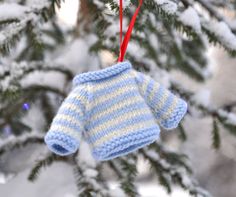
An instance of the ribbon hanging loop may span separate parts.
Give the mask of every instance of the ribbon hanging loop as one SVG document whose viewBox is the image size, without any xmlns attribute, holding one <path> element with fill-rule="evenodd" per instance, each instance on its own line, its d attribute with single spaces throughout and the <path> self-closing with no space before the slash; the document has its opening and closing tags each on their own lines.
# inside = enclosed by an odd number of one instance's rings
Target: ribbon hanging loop
<svg viewBox="0 0 236 197">
<path fill-rule="evenodd" d="M 123 0 L 120 0 L 119 12 L 120 22 L 120 51 L 119 55 L 118 62 L 122 62 L 124 59 L 124 58 L 127 48 L 132 32 L 136 19 L 142 5 L 143 1 L 144 0 L 139 0 L 139 4 L 131 20 L 126 33 L 123 42 L 122 39 L 123 19 Z"/>
</svg>

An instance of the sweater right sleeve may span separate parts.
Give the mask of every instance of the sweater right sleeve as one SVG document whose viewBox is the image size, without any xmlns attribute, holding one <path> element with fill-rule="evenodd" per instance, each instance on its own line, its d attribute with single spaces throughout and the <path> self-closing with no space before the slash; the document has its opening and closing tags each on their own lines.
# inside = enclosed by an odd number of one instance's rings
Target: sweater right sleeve
<svg viewBox="0 0 236 197">
<path fill-rule="evenodd" d="M 87 101 L 87 92 L 85 88 L 86 87 L 76 86 L 63 102 L 58 111 L 52 122 L 51 126 L 45 137 L 45 142 L 50 150 L 55 153 L 62 156 L 68 155 L 73 153 L 77 151 L 79 147 L 79 142 L 81 134 L 84 129 L 84 119 L 85 109 Z"/>
<path fill-rule="evenodd" d="M 166 129 L 172 129 L 177 127 L 179 123 L 187 112 L 187 104 L 185 101 L 173 94 L 163 86 L 148 76 L 136 71 L 134 71 L 134 75 L 136 79 L 141 95 L 143 96 L 147 103 L 150 107 L 151 108 L 156 119 L 160 124 L 160 125 Z"/>
</svg>

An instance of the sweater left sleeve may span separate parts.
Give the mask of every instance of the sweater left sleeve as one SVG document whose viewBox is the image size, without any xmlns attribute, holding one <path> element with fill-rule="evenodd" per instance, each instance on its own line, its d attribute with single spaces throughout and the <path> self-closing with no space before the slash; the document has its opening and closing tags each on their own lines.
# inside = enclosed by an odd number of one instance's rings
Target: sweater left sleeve
<svg viewBox="0 0 236 197">
<path fill-rule="evenodd" d="M 146 102 L 152 110 L 154 114 L 155 117 L 160 124 L 160 125 L 166 129 L 171 129 L 176 128 L 186 113 L 187 109 L 187 104 L 185 101 L 173 94 L 163 86 L 148 76 L 136 71 L 134 71 L 134 75 L 141 94 L 146 101 Z"/>
<path fill-rule="evenodd" d="M 84 129 L 84 117 L 87 100 L 87 92 L 85 88 L 77 85 L 67 97 L 62 104 L 53 120 L 50 128 L 45 137 L 45 141 L 51 151 L 57 154 L 62 156 L 71 154 L 77 151 L 79 147 L 79 141 L 82 133 Z"/>
</svg>

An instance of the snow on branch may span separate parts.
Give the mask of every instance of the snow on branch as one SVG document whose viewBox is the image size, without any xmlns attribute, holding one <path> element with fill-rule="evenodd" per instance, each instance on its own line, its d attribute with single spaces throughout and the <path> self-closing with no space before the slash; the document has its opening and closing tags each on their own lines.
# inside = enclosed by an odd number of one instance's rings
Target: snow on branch
<svg viewBox="0 0 236 197">
<path fill-rule="evenodd" d="M 224 111 L 226 110 L 219 109 L 218 111 L 218 115 L 223 119 L 225 119 L 225 122 L 228 124 L 234 125 L 236 128 L 236 114 L 233 114 L 235 113 Z"/>
<path fill-rule="evenodd" d="M 13 91 L 16 87 L 16 83 L 17 81 L 19 86 L 20 84 L 20 80 L 25 77 L 29 74 L 36 71 L 48 72 L 52 71 L 61 73 L 67 77 L 68 79 L 72 79 L 73 75 L 70 70 L 67 69 L 62 66 L 58 65 L 54 65 L 54 63 L 45 62 L 41 61 L 34 61 L 30 62 L 22 62 L 18 63 L 14 62 L 12 64 L 8 65 L 2 65 L 2 67 L 0 71 L 0 81 L 1 79 L 0 86 L 0 92 L 2 92 L 13 89 Z M 53 90 L 53 92 L 56 92 L 64 96 L 64 93 L 61 91 L 49 86 L 42 87 L 36 86 L 32 84 L 35 88 L 35 90 L 41 90 L 39 89 L 46 90 Z M 32 89 L 30 86 L 26 87 L 25 86 L 25 90 Z"/>
<path fill-rule="evenodd" d="M 231 29 L 229 27 L 226 23 L 221 21 L 222 22 L 215 22 L 209 23 L 205 25 L 204 24 L 204 28 L 208 30 L 209 32 L 217 37 L 220 42 L 224 47 L 230 49 L 228 50 L 236 51 L 236 35 L 232 33 Z"/>
<path fill-rule="evenodd" d="M 2 3 L 4 4 L 0 4 L 0 19 L 1 23 L 2 21 L 13 20 L 11 19 L 17 20 L 22 17 L 28 12 L 30 12 L 30 8 L 29 7 L 14 3 Z"/>
<path fill-rule="evenodd" d="M 66 162 L 68 161 L 68 157 L 61 157 L 51 153 L 48 154 L 43 158 L 37 161 L 37 162 L 33 168 L 31 170 L 29 175 L 28 176 L 28 180 L 33 182 L 34 181 L 38 178 L 39 175 L 42 168 L 48 167 L 52 165 L 55 161 L 61 161 Z"/>
<path fill-rule="evenodd" d="M 108 164 L 110 168 L 114 171 L 117 176 L 120 183 L 120 188 L 124 191 L 127 196 L 138 196 L 138 191 L 135 184 L 134 183 L 137 173 L 136 165 L 137 161 L 137 158 L 135 154 L 133 154 L 131 155 L 119 158 L 114 161 L 114 160 L 109 161 Z M 125 169 L 129 171 L 129 174 L 125 173 Z"/>
<path fill-rule="evenodd" d="M 183 53 L 181 53 L 182 58 L 187 62 L 189 67 L 197 74 L 203 79 L 206 79 L 210 77 L 211 75 L 211 74 L 208 68 L 206 67 L 205 69 L 204 67 L 202 68 L 197 61 L 192 58 L 191 56 L 187 56 L 187 54 Z M 175 32 L 173 31 L 172 30 L 172 34 L 174 38 L 173 41 L 176 45 L 176 47 L 177 47 L 179 51 L 184 51 L 183 49 L 182 40 L 178 39 L 178 37 L 177 37 Z"/>
<path fill-rule="evenodd" d="M 200 19 L 198 15 L 198 14 L 194 8 L 190 7 L 189 7 L 181 13 L 179 17 L 179 20 L 184 24 L 187 26 L 191 27 L 196 33 L 201 33 L 201 26 Z"/>
<path fill-rule="evenodd" d="M 5 26 L 1 29 L 0 27 L 0 52 L 3 53 L 7 53 L 12 45 L 14 45 L 19 38 L 21 33 L 26 30 L 27 30 L 27 28 L 32 30 L 34 28 L 28 28 L 29 26 L 36 27 L 38 26 L 42 19 L 45 19 L 51 15 L 52 15 L 51 10 L 51 9 L 53 5 L 50 1 L 46 0 L 41 0 L 43 1 L 37 1 L 31 4 L 27 5 L 22 5 L 14 3 L 0 3 L 0 25 L 3 24 L 7 24 L 7 26 Z"/>
<path fill-rule="evenodd" d="M 203 91 L 201 96 L 199 95 L 194 94 L 193 92 L 189 91 L 184 88 L 178 83 L 177 82 L 172 80 L 171 83 L 171 87 L 190 103 L 189 107 L 190 105 L 189 111 L 191 115 L 194 115 L 194 111 L 191 109 L 196 109 L 200 111 L 202 116 L 209 116 L 213 118 L 215 120 L 217 120 L 217 125 L 218 121 L 226 130 L 228 130 L 231 134 L 236 135 L 236 114 L 230 111 L 235 107 L 235 106 L 234 102 L 232 105 L 228 105 L 225 107 L 223 106 L 219 108 L 216 108 L 211 105 L 210 105 L 206 103 L 210 103 L 209 93 L 207 91 Z M 218 124 L 217 126 L 214 126 L 218 128 Z M 215 121 L 212 122 L 215 123 Z"/>
<path fill-rule="evenodd" d="M 233 32 L 233 29 L 224 17 L 216 10 L 212 4 L 207 1 L 203 0 L 198 0 L 194 3 L 198 3 L 209 12 L 212 17 L 216 17 L 214 18 L 218 20 L 216 21 L 215 21 L 207 19 L 204 15 L 199 15 L 194 7 L 193 8 L 194 4 L 187 0 L 181 0 L 184 5 L 186 5 L 187 9 L 182 12 L 179 16 L 179 20 L 185 25 L 189 26 L 198 33 L 200 32 L 202 26 L 202 28 L 204 33 L 207 35 L 210 42 L 218 43 L 224 47 L 224 48 L 230 52 L 236 51 L 236 36 Z"/>
<path fill-rule="evenodd" d="M 40 144 L 44 143 L 43 136 L 44 138 L 44 134 L 39 133 L 35 132 L 30 132 L 32 133 L 26 133 L 18 137 L 19 136 L 12 136 L 5 140 L 1 142 L 0 140 L 0 155 L 1 155 L 9 151 L 11 151 L 17 148 L 24 147 L 28 145 L 29 144 L 36 144 L 36 143 Z"/>
<path fill-rule="evenodd" d="M 98 169 L 96 169 L 96 168 L 83 162 L 80 162 L 75 156 L 73 162 L 74 170 L 74 174 L 76 183 L 78 190 L 78 195 L 81 196 L 86 195 L 84 194 L 89 194 L 92 196 L 98 195 L 99 196 L 109 196 L 109 190 L 100 176 L 99 177 Z"/>
<path fill-rule="evenodd" d="M 171 191 L 171 180 L 178 184 L 183 188 L 187 190 L 193 195 L 201 197 L 211 197 L 211 195 L 203 189 L 198 186 L 195 179 L 193 179 L 190 175 L 189 177 L 188 167 L 187 169 L 185 165 L 182 165 L 185 163 L 170 163 L 172 162 L 178 158 L 179 161 L 182 157 L 182 156 L 175 153 L 173 153 L 167 150 L 163 147 L 158 145 L 159 144 L 155 144 L 159 148 L 161 148 L 160 152 L 161 156 L 159 154 L 156 150 L 145 148 L 140 151 L 143 155 L 150 163 L 153 168 L 157 173 L 159 176 L 159 180 L 162 185 L 167 188 L 170 193 Z"/>
<path fill-rule="evenodd" d="M 59 72 L 65 74 L 70 80 L 73 76 L 73 75 L 71 71 L 67 69 L 60 65 L 54 65 L 54 63 L 40 61 L 36 61 L 26 62 L 23 61 L 18 63 L 14 62 L 11 64 L 7 66 L 8 65 L 3 65 L 3 67 L 0 71 L 0 79 L 3 79 L 9 76 L 15 80 L 19 80 L 21 79 L 27 74 L 31 73 L 35 71 L 43 71 L 47 72 L 48 71 L 52 71 Z"/>
<path fill-rule="evenodd" d="M 163 11 L 168 14 L 173 15 L 176 13 L 178 7 L 176 3 L 174 1 L 168 0 L 155 0 L 154 2 L 159 6 L 160 6 Z"/>
</svg>

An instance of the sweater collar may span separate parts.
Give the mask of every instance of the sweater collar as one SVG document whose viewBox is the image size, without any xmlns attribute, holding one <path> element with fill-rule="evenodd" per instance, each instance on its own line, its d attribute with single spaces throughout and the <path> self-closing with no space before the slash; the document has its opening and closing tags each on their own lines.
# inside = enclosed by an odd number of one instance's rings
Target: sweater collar
<svg viewBox="0 0 236 197">
<path fill-rule="evenodd" d="M 95 81 L 105 79 L 119 74 L 128 69 L 131 69 L 132 67 L 132 65 L 128 61 L 126 62 L 122 62 L 101 70 L 88 72 L 76 75 L 73 80 L 73 84 L 76 85 L 78 85 L 87 82 Z"/>
</svg>

